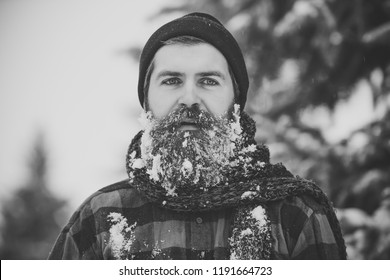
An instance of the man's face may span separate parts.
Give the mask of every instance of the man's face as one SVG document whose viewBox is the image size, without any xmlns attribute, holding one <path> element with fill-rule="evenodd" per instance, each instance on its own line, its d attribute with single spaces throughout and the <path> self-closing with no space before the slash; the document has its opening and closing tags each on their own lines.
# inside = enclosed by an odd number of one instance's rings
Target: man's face
<svg viewBox="0 0 390 280">
<path fill-rule="evenodd" d="M 234 100 L 234 90 L 231 76 L 230 76 L 227 62 L 223 55 L 212 45 L 205 43 L 190 46 L 177 44 L 164 46 L 156 53 L 154 60 L 154 69 L 151 75 L 148 96 L 149 109 L 157 120 L 165 117 L 175 109 L 182 105 L 190 107 L 196 104 L 199 108 L 208 112 L 215 116 L 221 116 L 228 112 L 231 108 Z M 197 130 L 196 126 L 191 124 L 190 119 L 189 122 L 182 125 L 180 130 Z"/>
</svg>

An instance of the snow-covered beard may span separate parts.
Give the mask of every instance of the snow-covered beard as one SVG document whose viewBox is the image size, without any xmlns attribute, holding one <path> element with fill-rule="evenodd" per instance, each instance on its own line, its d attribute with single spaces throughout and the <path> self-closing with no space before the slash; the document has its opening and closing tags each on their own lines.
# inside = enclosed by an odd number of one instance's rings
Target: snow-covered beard
<svg viewBox="0 0 390 280">
<path fill-rule="evenodd" d="M 167 195 L 173 196 L 180 195 L 181 191 L 190 188 L 195 192 L 204 192 L 210 187 L 221 183 L 226 176 L 226 168 L 229 164 L 229 160 L 234 154 L 235 144 L 240 136 L 241 128 L 239 124 L 239 109 L 238 104 L 231 115 L 227 113 L 223 116 L 216 117 L 196 106 L 189 108 L 185 106 L 180 106 L 166 117 L 159 120 L 155 119 L 150 112 L 144 114 L 140 117 L 145 130 L 141 140 L 141 153 L 142 165 L 151 179 L 156 182 L 160 182 L 163 188 L 167 189 Z M 179 129 L 183 122 L 189 118 L 196 126 L 198 130 L 184 131 Z M 228 114 L 233 116 L 228 118 Z"/>
</svg>

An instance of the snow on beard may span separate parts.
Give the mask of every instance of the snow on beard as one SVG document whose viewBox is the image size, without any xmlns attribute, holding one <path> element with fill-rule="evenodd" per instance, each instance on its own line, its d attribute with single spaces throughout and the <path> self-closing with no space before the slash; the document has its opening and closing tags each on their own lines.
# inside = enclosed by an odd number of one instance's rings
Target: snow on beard
<svg viewBox="0 0 390 280">
<path fill-rule="evenodd" d="M 221 182 L 224 178 L 223 167 L 229 165 L 229 160 L 233 155 L 233 151 L 235 146 L 232 140 L 232 126 L 228 119 L 222 116 L 216 117 L 195 105 L 191 107 L 181 106 L 173 111 L 166 117 L 160 120 L 153 118 L 150 112 L 145 114 L 143 123 L 145 130 L 141 142 L 141 156 L 144 161 L 150 178 L 156 182 L 161 182 L 162 187 L 166 189 L 168 195 L 173 196 L 184 194 L 188 194 L 188 190 L 199 193 L 206 191 L 209 187 L 214 186 Z M 187 131 L 178 129 L 188 120 L 198 128 L 194 130 Z"/>
</svg>

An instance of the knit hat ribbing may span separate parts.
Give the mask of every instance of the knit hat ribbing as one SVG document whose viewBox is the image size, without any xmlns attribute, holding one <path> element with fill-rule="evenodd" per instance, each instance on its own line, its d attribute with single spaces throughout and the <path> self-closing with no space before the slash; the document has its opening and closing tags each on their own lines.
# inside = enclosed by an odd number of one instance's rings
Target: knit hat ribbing
<svg viewBox="0 0 390 280">
<path fill-rule="evenodd" d="M 163 46 L 165 41 L 180 36 L 192 36 L 203 40 L 209 43 L 219 50 L 225 57 L 233 73 L 239 88 L 238 102 L 242 111 L 246 102 L 249 83 L 247 71 L 244 59 L 240 47 L 230 32 L 215 18 L 208 14 L 202 13 L 191 13 L 167 23 L 154 32 L 145 45 L 142 52 L 140 60 L 139 71 L 138 90 L 139 100 L 142 107 L 144 103 L 144 88 L 146 73 L 149 66 L 156 52 Z"/>
</svg>

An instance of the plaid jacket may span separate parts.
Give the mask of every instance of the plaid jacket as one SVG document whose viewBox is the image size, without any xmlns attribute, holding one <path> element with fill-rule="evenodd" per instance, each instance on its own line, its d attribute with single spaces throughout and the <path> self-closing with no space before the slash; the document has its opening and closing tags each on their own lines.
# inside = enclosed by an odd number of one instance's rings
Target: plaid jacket
<svg viewBox="0 0 390 280">
<path fill-rule="evenodd" d="M 152 259 L 157 246 L 159 251 L 158 258 L 175 259 L 229 259 L 228 239 L 231 232 L 232 216 L 233 209 L 194 213 L 180 212 L 163 209 L 147 201 L 136 189 L 132 188 L 126 180 L 101 189 L 89 197 L 72 216 L 60 234 L 50 254 L 48 259 L 114 259 L 113 253 L 109 241 L 109 230 L 112 224 L 107 217 L 112 213 L 119 213 L 127 219 L 128 224 L 136 223 L 135 236 L 131 251 L 135 259 Z M 273 241 L 271 259 L 339 259 L 339 251 L 332 230 L 322 207 L 308 196 L 295 197 L 282 200 L 271 202 L 264 205 L 271 223 L 271 230 Z"/>
</svg>

